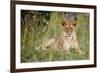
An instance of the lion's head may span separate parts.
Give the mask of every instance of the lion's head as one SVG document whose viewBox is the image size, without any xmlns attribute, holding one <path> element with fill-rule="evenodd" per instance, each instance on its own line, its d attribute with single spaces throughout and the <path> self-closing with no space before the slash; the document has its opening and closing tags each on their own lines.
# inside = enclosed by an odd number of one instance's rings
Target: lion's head
<svg viewBox="0 0 100 73">
<path fill-rule="evenodd" d="M 65 33 L 67 37 L 68 37 L 72 36 L 73 32 L 75 32 L 76 27 L 77 25 L 77 21 L 74 19 L 69 19 L 71 18 L 67 19 L 63 19 L 62 24 L 62 29 Z"/>
</svg>

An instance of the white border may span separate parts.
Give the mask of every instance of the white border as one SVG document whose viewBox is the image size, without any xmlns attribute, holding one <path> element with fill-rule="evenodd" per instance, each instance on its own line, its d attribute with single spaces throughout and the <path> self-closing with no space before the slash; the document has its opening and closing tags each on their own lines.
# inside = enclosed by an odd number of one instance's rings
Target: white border
<svg viewBox="0 0 100 73">
<path fill-rule="evenodd" d="M 94 30 L 94 18 L 93 20 L 94 16 L 94 12 L 93 9 L 78 8 L 63 7 L 58 7 L 46 6 L 42 6 L 28 5 L 22 5 L 18 4 L 20 5 L 16 5 L 16 23 L 15 21 L 16 25 L 16 68 L 19 69 L 23 68 L 21 69 L 26 68 L 32 68 L 47 67 L 62 66 L 67 66 L 80 65 L 93 64 L 94 62 L 94 32 L 93 34 Z M 81 12 L 88 13 L 86 12 L 90 13 L 90 26 L 91 24 L 90 29 L 90 49 L 91 47 L 90 52 L 90 60 L 86 60 L 74 61 L 63 61 L 49 62 L 42 62 L 28 63 L 19 63 L 21 62 L 20 59 L 20 19 L 21 21 L 20 16 L 20 11 L 21 9 L 30 10 L 36 10 L 40 11 L 38 10 L 49 11 L 62 11 L 66 12 L 64 11 L 69 12 Z"/>
</svg>

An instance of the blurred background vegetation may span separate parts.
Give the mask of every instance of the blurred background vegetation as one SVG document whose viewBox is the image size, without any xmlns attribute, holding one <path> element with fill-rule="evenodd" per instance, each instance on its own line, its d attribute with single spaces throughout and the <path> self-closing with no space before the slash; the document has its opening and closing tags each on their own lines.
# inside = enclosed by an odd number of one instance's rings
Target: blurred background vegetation
<svg viewBox="0 0 100 73">
<path fill-rule="evenodd" d="M 41 46 L 42 41 L 47 38 L 50 38 L 58 36 L 61 32 L 61 22 L 63 18 L 62 16 L 62 12 L 44 11 L 39 11 L 25 10 L 21 10 L 21 41 L 20 39 L 21 43 L 21 62 L 38 62 L 53 61 L 57 61 L 74 60 L 84 60 L 89 59 L 89 14 L 87 13 L 76 13 L 78 21 L 76 32 L 79 45 L 80 49 L 84 52 L 84 55 L 83 55 L 76 53 L 73 49 L 69 50 L 71 51 L 71 54 L 69 54 L 65 51 L 56 51 L 50 50 L 46 51 L 39 49 L 39 51 L 37 47 Z M 47 40 L 46 42 L 48 42 Z"/>
</svg>

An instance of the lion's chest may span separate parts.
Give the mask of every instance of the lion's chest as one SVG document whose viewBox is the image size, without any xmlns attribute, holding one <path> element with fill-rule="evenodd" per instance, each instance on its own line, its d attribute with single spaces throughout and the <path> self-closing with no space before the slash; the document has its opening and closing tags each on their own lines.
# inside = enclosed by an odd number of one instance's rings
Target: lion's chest
<svg viewBox="0 0 100 73">
<path fill-rule="evenodd" d="M 64 36 L 63 41 L 63 48 L 66 49 L 73 48 L 74 46 L 74 44 L 76 40 L 76 35 L 74 33 L 72 36 L 68 37 Z"/>
</svg>

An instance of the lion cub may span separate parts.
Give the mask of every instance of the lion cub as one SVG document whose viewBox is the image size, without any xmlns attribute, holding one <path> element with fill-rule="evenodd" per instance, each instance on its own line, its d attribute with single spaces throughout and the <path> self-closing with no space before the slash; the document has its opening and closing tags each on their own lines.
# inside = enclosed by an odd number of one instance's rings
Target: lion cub
<svg viewBox="0 0 100 73">
<path fill-rule="evenodd" d="M 74 48 L 76 52 L 81 53 L 81 50 L 79 48 L 77 39 L 75 31 L 77 24 L 76 25 L 76 20 L 68 19 L 63 19 L 61 26 L 62 32 L 63 33 L 59 34 L 61 35 L 56 38 L 46 39 L 45 42 L 42 43 L 42 49 L 46 50 L 46 49 L 50 48 L 48 49 L 57 50 L 64 50 L 70 53 L 69 50 L 69 49 Z"/>
<path fill-rule="evenodd" d="M 77 39 L 75 31 L 77 25 L 77 21 L 75 20 L 71 21 L 73 20 L 68 19 L 64 19 L 62 22 L 62 35 L 63 45 L 63 49 L 67 50 L 69 52 L 70 47 L 71 48 L 74 48 L 76 52 L 81 53 L 82 53 L 80 49 L 79 48 Z"/>
</svg>

